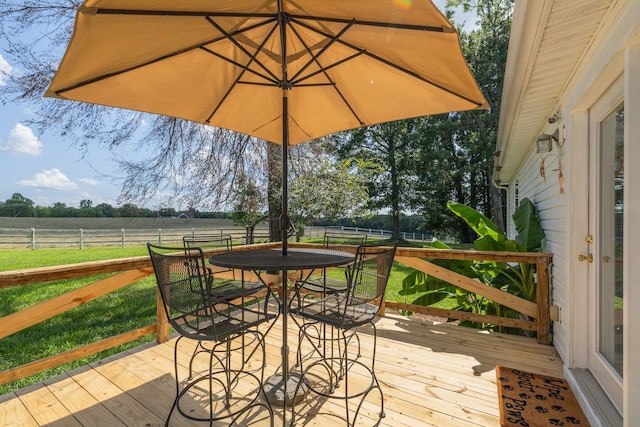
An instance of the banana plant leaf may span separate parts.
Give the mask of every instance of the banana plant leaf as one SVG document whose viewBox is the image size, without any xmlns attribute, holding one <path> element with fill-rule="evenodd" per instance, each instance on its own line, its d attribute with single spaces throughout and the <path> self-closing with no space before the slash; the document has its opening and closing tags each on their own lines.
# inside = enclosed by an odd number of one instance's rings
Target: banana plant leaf
<svg viewBox="0 0 640 427">
<path fill-rule="evenodd" d="M 528 198 L 524 198 L 517 209 L 512 216 L 515 226 L 517 232 L 516 241 L 526 251 L 530 252 L 540 250 L 542 245 L 542 241 L 546 238 L 544 231 L 541 226 L 537 212 L 533 203 Z"/>
</svg>

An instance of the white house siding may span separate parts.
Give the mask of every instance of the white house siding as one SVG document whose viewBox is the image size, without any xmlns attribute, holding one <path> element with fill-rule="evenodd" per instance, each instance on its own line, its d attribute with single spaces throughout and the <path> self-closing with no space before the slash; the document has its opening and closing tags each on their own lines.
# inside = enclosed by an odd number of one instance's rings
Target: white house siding
<svg viewBox="0 0 640 427">
<path fill-rule="evenodd" d="M 545 231 L 546 239 L 544 250 L 553 254 L 553 260 L 551 280 L 551 291 L 552 303 L 561 307 L 569 307 L 569 301 L 566 270 L 560 267 L 567 264 L 567 254 L 568 246 L 566 241 L 567 219 L 569 215 L 567 209 L 568 174 L 569 166 L 567 161 L 562 160 L 561 164 L 564 176 L 564 194 L 560 194 L 560 188 L 558 176 L 558 160 L 552 155 L 545 160 L 545 168 L 546 182 L 540 174 L 541 159 L 548 154 L 558 155 L 558 149 L 554 148 L 551 153 L 537 154 L 534 149 L 530 152 L 525 161 L 518 170 L 517 177 L 508 188 L 508 210 L 510 217 L 516 208 L 515 204 L 516 180 L 518 184 L 518 200 L 528 198 L 533 202 L 541 219 L 542 226 Z M 568 357 L 566 349 L 568 348 L 566 322 L 562 323 L 562 318 L 568 314 L 566 308 L 561 311 L 561 322 L 553 325 L 553 343 L 563 360 Z M 513 221 L 509 218 L 508 238 L 515 238 L 516 232 Z"/>
<path fill-rule="evenodd" d="M 625 286 L 623 416 L 624 426 L 640 426 L 640 371 L 637 367 L 640 357 L 640 310 L 635 308 L 640 302 L 640 224 L 640 152 L 640 0 L 602 1 L 610 6 L 600 23 L 597 32 L 569 79 L 553 97 L 557 101 L 545 115 L 541 114 L 539 132 L 531 139 L 529 151 L 504 163 L 502 170 L 513 171 L 506 183 L 503 175 L 501 185 L 507 185 L 509 219 L 515 208 L 515 185 L 517 181 L 519 200 L 528 197 L 535 204 L 547 237 L 546 251 L 553 253 L 552 276 L 552 303 L 560 307 L 560 322 L 554 324 L 553 343 L 567 368 L 588 368 L 589 337 L 587 324 L 596 314 L 588 286 L 589 274 L 595 274 L 589 264 L 578 260 L 578 256 L 590 252 L 591 246 L 585 242 L 586 236 L 595 232 L 590 228 L 588 211 L 593 195 L 589 193 L 589 111 L 605 94 L 610 93 L 613 83 L 623 86 L 625 109 L 625 143 L 624 280 Z M 564 180 L 564 194 L 559 194 L 557 160 L 549 157 L 545 163 L 546 184 L 540 176 L 540 161 L 544 155 L 535 153 L 535 137 L 541 133 L 551 133 L 558 127 L 564 131 L 565 145 L 561 148 L 554 146 L 552 153 L 560 155 Z M 505 92 L 511 91 L 511 106 L 503 102 L 502 109 L 514 109 L 523 105 L 515 94 L 527 92 L 520 86 L 539 87 L 540 81 L 531 82 L 526 79 L 514 85 L 505 84 Z M 521 145 L 523 141 L 513 137 L 520 134 L 515 126 L 513 130 L 500 133 L 512 139 L 499 141 L 504 153 L 509 144 Z M 553 10 L 554 1 L 547 0 L 538 18 L 544 20 L 546 11 Z M 547 117 L 559 111 L 561 119 L 553 124 L 547 124 Z M 509 237 L 514 237 L 515 230 L 511 220 L 508 229 Z M 542 26 L 527 29 L 528 35 L 540 30 Z M 554 67 L 554 63 L 536 64 L 532 66 Z M 526 46 L 526 36 L 521 36 L 522 44 Z M 521 123 L 525 129 L 529 122 L 525 121 Z M 601 421 L 592 419 L 597 426 Z M 522 23 L 528 19 L 520 17 Z"/>
</svg>

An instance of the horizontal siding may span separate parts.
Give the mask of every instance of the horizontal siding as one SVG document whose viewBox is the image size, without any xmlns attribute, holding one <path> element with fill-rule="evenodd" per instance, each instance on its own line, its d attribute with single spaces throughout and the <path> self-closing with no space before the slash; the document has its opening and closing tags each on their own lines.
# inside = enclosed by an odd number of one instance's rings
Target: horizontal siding
<svg viewBox="0 0 640 427">
<path fill-rule="evenodd" d="M 556 156 L 546 157 L 545 164 L 546 183 L 540 173 L 541 159 L 548 154 L 558 154 L 558 149 L 554 147 L 553 153 L 537 154 L 533 148 L 520 168 L 516 176 L 518 183 L 518 196 L 520 201 L 527 197 L 533 202 L 540 218 L 546 236 L 545 251 L 554 255 L 551 273 L 551 303 L 563 307 L 569 307 L 569 300 L 568 273 L 567 269 L 569 245 L 567 241 L 568 235 L 568 201 L 569 169 L 565 155 L 560 159 L 564 177 L 563 185 L 565 193 L 561 195 L 559 182 L 558 161 Z M 564 359 L 568 350 L 568 332 L 562 322 L 554 324 L 554 345 L 560 356 Z M 515 209 L 515 179 L 509 189 L 509 198 L 508 203 L 510 215 Z M 514 222 L 509 217 L 508 234 L 509 238 L 514 238 L 516 234 Z"/>
</svg>

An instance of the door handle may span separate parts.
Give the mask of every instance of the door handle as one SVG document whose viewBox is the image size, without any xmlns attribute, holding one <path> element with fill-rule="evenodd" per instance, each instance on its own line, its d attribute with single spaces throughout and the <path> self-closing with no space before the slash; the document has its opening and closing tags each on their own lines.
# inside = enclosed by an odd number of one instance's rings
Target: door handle
<svg viewBox="0 0 640 427">
<path fill-rule="evenodd" d="M 593 258 L 592 254 L 584 255 L 580 254 L 579 257 L 578 256 L 580 262 L 585 261 L 585 260 L 591 263 L 593 262 Z"/>
</svg>

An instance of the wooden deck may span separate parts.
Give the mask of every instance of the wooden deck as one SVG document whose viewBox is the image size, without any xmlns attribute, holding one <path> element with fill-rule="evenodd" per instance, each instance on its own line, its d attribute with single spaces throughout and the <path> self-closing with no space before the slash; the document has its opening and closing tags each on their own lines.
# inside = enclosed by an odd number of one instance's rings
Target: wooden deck
<svg viewBox="0 0 640 427">
<path fill-rule="evenodd" d="M 501 365 L 561 377 L 562 363 L 552 346 L 538 345 L 535 340 L 414 319 L 389 314 L 377 321 L 378 337 L 376 371 L 383 390 L 386 416 L 380 425 L 397 427 L 436 426 L 500 426 L 495 375 L 495 365 Z M 0 425 L 25 427 L 36 426 L 58 427 L 83 426 L 162 426 L 176 391 L 173 376 L 173 340 L 163 344 L 149 344 L 49 380 L 43 383 L 0 397 Z M 311 393 L 306 400 L 295 407 L 303 413 L 296 426 L 322 426 L 342 425 L 336 415 L 342 416 L 341 404 L 333 400 L 322 401 Z M 280 326 L 278 322 L 268 336 L 267 375 L 275 370 L 280 360 Z M 173 414 L 170 426 L 206 425 L 187 421 L 178 414 Z M 371 347 L 371 335 L 364 330 L 361 334 L 365 350 Z M 376 414 L 376 402 L 367 401 L 364 408 L 366 414 Z M 275 426 L 282 426 L 282 408 L 274 408 L 276 416 Z M 290 344 L 293 348 L 298 339 L 294 329 L 290 328 Z M 254 422 L 245 421 L 242 425 L 268 425 L 257 417 Z M 374 420 L 362 418 L 358 425 L 372 425 Z M 188 354 L 178 355 L 181 361 L 188 360 Z"/>
</svg>

